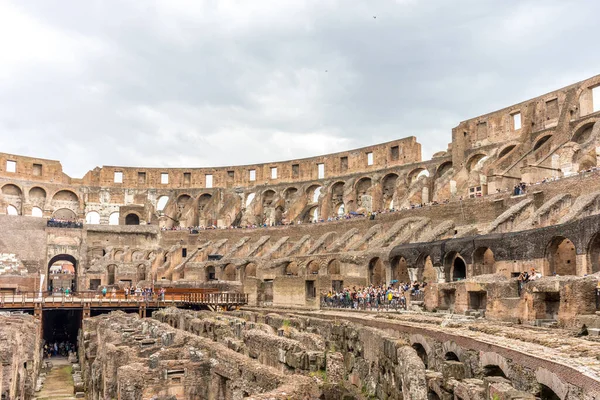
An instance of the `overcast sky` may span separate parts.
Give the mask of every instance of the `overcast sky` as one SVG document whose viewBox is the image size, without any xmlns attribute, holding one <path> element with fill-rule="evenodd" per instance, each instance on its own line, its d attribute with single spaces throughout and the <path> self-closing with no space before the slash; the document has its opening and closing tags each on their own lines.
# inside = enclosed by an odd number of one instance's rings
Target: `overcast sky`
<svg viewBox="0 0 600 400">
<path fill-rule="evenodd" d="M 80 178 L 89 170 L 101 165 L 194 167 L 232 165 L 284 160 L 340 151 L 414 135 L 422 145 L 425 160 L 451 142 L 451 131 L 460 121 L 510 105 L 600 73 L 600 1 L 527 0 L 466 1 L 386 0 L 127 0 L 113 1 L 86 0 L 0 0 L 0 151 L 60 160 L 67 174 Z"/>
</svg>

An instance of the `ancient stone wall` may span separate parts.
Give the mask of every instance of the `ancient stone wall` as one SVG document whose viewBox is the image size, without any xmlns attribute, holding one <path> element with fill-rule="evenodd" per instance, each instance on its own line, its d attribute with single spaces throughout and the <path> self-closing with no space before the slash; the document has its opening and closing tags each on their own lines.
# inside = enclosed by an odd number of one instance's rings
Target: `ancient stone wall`
<svg viewBox="0 0 600 400">
<path fill-rule="evenodd" d="M 0 394 L 3 399 L 33 399 L 36 384 L 42 361 L 41 323 L 28 314 L 8 313 L 0 313 Z"/>
</svg>

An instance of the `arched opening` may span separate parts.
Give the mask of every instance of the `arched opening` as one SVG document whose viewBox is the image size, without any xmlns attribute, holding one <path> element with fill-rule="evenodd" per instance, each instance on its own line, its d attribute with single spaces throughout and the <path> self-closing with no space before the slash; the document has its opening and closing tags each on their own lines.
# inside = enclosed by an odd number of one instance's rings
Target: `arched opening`
<svg viewBox="0 0 600 400">
<path fill-rule="evenodd" d="M 316 203 L 318 203 L 319 198 L 321 193 L 322 187 L 318 185 L 311 185 L 306 191 L 307 197 L 308 195 L 309 202 Z"/>
<path fill-rule="evenodd" d="M 437 169 L 434 176 L 436 180 L 437 179 L 438 179 L 444 175 L 449 171 L 452 169 L 453 165 L 451 161 L 447 161 L 447 162 L 442 163 Z"/>
<path fill-rule="evenodd" d="M 337 216 L 339 216 L 340 217 L 345 215 L 345 206 L 343 203 L 339 205 L 337 209 Z"/>
<path fill-rule="evenodd" d="M 552 135 L 546 135 L 539 139 L 535 144 L 533 148 L 534 151 L 538 149 L 552 137 Z"/>
<path fill-rule="evenodd" d="M 112 264 L 114 265 L 109 265 L 107 268 L 107 284 L 109 285 L 113 285 L 115 284 L 116 266 L 116 265 Z"/>
<path fill-rule="evenodd" d="M 344 192 L 345 182 L 341 181 L 334 183 L 331 187 L 331 200 L 332 204 L 339 204 L 344 202 Z"/>
<path fill-rule="evenodd" d="M 485 247 L 481 247 L 474 251 L 473 258 L 473 276 L 491 274 L 495 273 L 494 268 L 495 261 L 493 252 L 489 248 Z"/>
<path fill-rule="evenodd" d="M 297 188 L 293 187 L 288 187 L 283 193 L 284 199 L 289 200 L 290 200 L 295 197 L 298 191 Z"/>
<path fill-rule="evenodd" d="M 246 209 L 251 204 L 255 197 L 255 193 L 250 193 L 246 198 L 245 205 Z"/>
<path fill-rule="evenodd" d="M 446 281 L 454 281 L 466 279 L 466 264 L 464 260 L 457 251 L 450 251 L 444 258 L 444 269 Z"/>
<path fill-rule="evenodd" d="M 340 273 L 341 267 L 340 269 L 340 264 L 339 260 L 335 259 L 333 259 L 328 263 L 327 272 L 330 275 L 339 275 Z"/>
<path fill-rule="evenodd" d="M 22 193 L 21 189 L 17 186 L 13 184 L 7 184 L 2 187 L 2 194 L 5 196 L 21 197 Z"/>
<path fill-rule="evenodd" d="M 425 169 L 421 167 L 417 168 L 416 168 L 407 174 L 407 182 L 409 185 L 417 181 L 420 177 L 424 176 L 428 177 L 429 176 L 429 172 Z"/>
<path fill-rule="evenodd" d="M 594 235 L 590 241 L 588 248 L 588 262 L 590 265 L 591 273 L 595 273 L 600 272 L 600 232 Z"/>
<path fill-rule="evenodd" d="M 317 260 L 313 260 L 309 262 L 306 269 L 306 274 L 309 275 L 314 275 L 318 274 L 320 268 L 320 264 Z"/>
<path fill-rule="evenodd" d="M 482 374 L 483 372 L 483 376 L 488 377 L 498 377 L 507 378 L 502 369 L 497 365 L 486 365 L 483 369 Z"/>
<path fill-rule="evenodd" d="M 41 208 L 37 207 L 32 207 L 31 216 L 34 217 L 43 217 L 43 212 Z"/>
<path fill-rule="evenodd" d="M 394 173 L 392 173 L 385 176 L 382 180 L 382 189 L 383 207 L 386 209 L 393 209 L 393 202 L 397 184 L 399 176 Z"/>
<path fill-rule="evenodd" d="M 293 262 L 290 262 L 286 265 L 284 273 L 289 276 L 297 276 L 299 271 L 299 267 L 297 263 L 292 261 Z"/>
<path fill-rule="evenodd" d="M 223 280 L 230 281 L 235 281 L 237 280 L 236 273 L 236 268 L 234 264 L 228 264 L 223 270 Z"/>
<path fill-rule="evenodd" d="M 444 358 L 447 361 L 453 361 L 460 362 L 460 360 L 456 353 L 450 351 L 445 353 Z"/>
<path fill-rule="evenodd" d="M 416 352 L 419 357 L 422 361 L 425 366 L 425 369 L 428 369 L 428 356 L 426 351 L 423 345 L 419 343 L 415 343 L 411 346 Z"/>
<path fill-rule="evenodd" d="M 391 284 L 400 283 L 405 283 L 410 281 L 410 278 L 408 274 L 408 265 L 406 259 L 402 256 L 395 256 L 391 261 Z"/>
<path fill-rule="evenodd" d="M 543 384 L 540 384 L 540 390 L 538 394 L 537 395 L 540 399 L 541 400 L 561 400 L 559 396 L 549 387 Z"/>
<path fill-rule="evenodd" d="M 163 211 L 168 202 L 169 198 L 168 196 L 160 196 L 158 199 L 156 207 L 157 212 L 158 211 Z"/>
<path fill-rule="evenodd" d="M 73 210 L 65 208 L 62 208 L 57 210 L 52 214 L 53 218 L 63 220 L 67 220 L 71 221 L 76 219 L 76 214 Z"/>
<path fill-rule="evenodd" d="M 276 192 L 270 189 L 263 192 L 262 197 L 263 207 L 271 207 L 276 196 Z"/>
<path fill-rule="evenodd" d="M 463 259 L 459 257 L 456 257 L 453 263 L 453 268 L 452 279 L 453 281 L 457 281 L 466 279 L 466 265 Z"/>
<path fill-rule="evenodd" d="M 12 205 L 8 205 L 6 211 L 7 215 L 11 215 L 15 216 L 20 214 L 19 213 L 16 207 Z"/>
<path fill-rule="evenodd" d="M 256 272 L 257 268 L 256 264 L 252 263 L 249 263 L 245 268 L 245 276 L 248 277 L 256 277 Z"/>
<path fill-rule="evenodd" d="M 146 268 L 143 264 L 139 264 L 137 267 L 136 273 L 137 281 L 138 283 L 146 280 Z"/>
<path fill-rule="evenodd" d="M 119 212 L 114 212 L 109 215 L 109 225 L 118 225 L 119 223 Z"/>
<path fill-rule="evenodd" d="M 385 285 L 386 281 L 385 271 L 383 261 L 378 257 L 372 259 L 369 263 L 369 280 L 370 284 L 375 285 Z"/>
<path fill-rule="evenodd" d="M 318 206 L 314 206 L 307 211 L 303 219 L 303 222 L 309 223 L 314 222 L 312 223 L 318 222 L 319 218 L 319 211 Z"/>
<path fill-rule="evenodd" d="M 498 159 L 502 158 L 507 155 L 517 146 L 515 145 L 509 145 L 502 149 L 498 155 Z"/>
<path fill-rule="evenodd" d="M 210 281 L 218 279 L 216 278 L 215 267 L 213 266 L 207 266 L 205 272 L 206 270 L 206 281 Z"/>
<path fill-rule="evenodd" d="M 32 187 L 29 192 L 29 196 L 30 200 L 44 200 L 46 197 L 46 192 L 43 188 L 39 187 Z"/>
<path fill-rule="evenodd" d="M 48 272 L 47 287 L 48 291 L 55 293 L 64 293 L 67 288 L 72 292 L 76 290 L 77 276 L 77 260 L 72 255 L 66 254 L 60 254 L 51 258 L 48 263 Z"/>
<path fill-rule="evenodd" d="M 140 220 L 138 215 L 134 213 L 131 213 L 127 215 L 125 219 L 125 225 L 138 225 L 140 224 Z"/>
<path fill-rule="evenodd" d="M 478 170 L 483 166 L 483 162 L 487 159 L 487 155 L 482 153 L 478 153 L 470 157 L 465 164 L 466 167 L 469 172 L 471 171 Z"/>
<path fill-rule="evenodd" d="M 579 144 L 582 144 L 588 141 L 591 136 L 594 125 L 594 122 L 590 122 L 592 123 L 586 124 L 577 130 L 574 134 L 571 140 L 571 141 L 575 142 Z"/>
<path fill-rule="evenodd" d="M 95 211 L 91 211 L 86 214 L 86 224 L 100 224 L 100 217 L 99 213 Z"/>
<path fill-rule="evenodd" d="M 547 252 L 548 274 L 551 275 L 577 275 L 576 260 L 576 248 L 572 241 L 565 237 L 560 236 L 552 239 L 548 245 Z"/>
</svg>

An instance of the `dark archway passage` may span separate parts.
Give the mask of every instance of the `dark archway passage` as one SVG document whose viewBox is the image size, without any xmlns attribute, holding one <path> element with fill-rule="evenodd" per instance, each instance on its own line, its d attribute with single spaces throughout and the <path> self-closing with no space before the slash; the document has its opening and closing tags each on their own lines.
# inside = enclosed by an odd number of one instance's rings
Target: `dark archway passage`
<svg viewBox="0 0 600 400">
<path fill-rule="evenodd" d="M 385 271 L 384 267 L 383 262 L 380 258 L 376 257 L 371 260 L 369 264 L 369 278 L 370 284 L 375 285 L 384 285 L 386 280 Z"/>
<path fill-rule="evenodd" d="M 128 214 L 125 219 L 125 224 L 128 225 L 138 225 L 140 224 L 140 220 L 138 215 L 136 214 L 130 213 L 132 214 Z"/>
<path fill-rule="evenodd" d="M 412 347 L 416 352 L 419 357 L 423 362 L 426 370 L 427 368 L 428 370 L 428 356 L 426 351 L 422 344 L 418 343 L 413 343 Z"/>
<path fill-rule="evenodd" d="M 553 238 L 549 244 L 547 251 L 548 275 L 577 275 L 576 258 L 576 251 L 574 243 L 566 237 L 559 236 Z"/>
<path fill-rule="evenodd" d="M 560 397 L 551 389 L 547 386 L 542 384 L 540 384 L 540 392 L 538 393 L 538 397 L 542 400 L 560 400 Z"/>
<path fill-rule="evenodd" d="M 466 267 L 465 263 L 463 259 L 459 257 L 456 257 L 453 263 L 453 267 L 452 280 L 455 281 L 462 280 L 466 278 Z"/>
<path fill-rule="evenodd" d="M 61 309 L 59 310 L 44 310 L 42 314 L 43 338 L 46 344 L 50 345 L 56 343 L 58 347 L 62 343 L 69 343 L 71 348 L 76 349 L 78 332 L 81 326 L 82 316 L 82 310 L 77 310 Z"/>
</svg>

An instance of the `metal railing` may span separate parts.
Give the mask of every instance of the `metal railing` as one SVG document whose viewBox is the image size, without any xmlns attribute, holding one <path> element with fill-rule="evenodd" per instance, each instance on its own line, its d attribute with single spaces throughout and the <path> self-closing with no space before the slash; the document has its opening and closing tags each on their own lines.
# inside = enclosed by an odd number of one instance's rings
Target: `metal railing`
<svg viewBox="0 0 600 400">
<path fill-rule="evenodd" d="M 188 293 L 183 295 L 182 302 L 192 304 L 217 305 L 243 305 L 248 303 L 248 294 L 242 293 L 228 293 L 218 292 L 216 293 Z"/>
<path fill-rule="evenodd" d="M 100 292 L 94 291 L 83 291 L 71 294 L 47 292 L 0 293 L 0 308 L 33 308 L 38 305 L 68 307 L 69 306 L 78 307 L 82 306 L 99 307 L 137 307 L 141 305 L 160 307 L 170 305 L 178 305 L 188 303 L 194 304 L 235 305 L 247 304 L 248 296 L 242 293 L 172 293 L 166 292 L 163 296 L 159 293 L 147 294 L 134 294 L 126 295 L 122 292 L 113 294 L 109 292 L 104 295 Z"/>
</svg>

